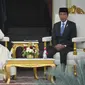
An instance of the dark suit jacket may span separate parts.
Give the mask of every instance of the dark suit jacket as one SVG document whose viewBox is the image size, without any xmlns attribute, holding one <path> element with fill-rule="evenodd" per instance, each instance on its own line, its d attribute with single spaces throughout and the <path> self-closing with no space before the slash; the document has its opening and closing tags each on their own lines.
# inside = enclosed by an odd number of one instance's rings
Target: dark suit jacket
<svg viewBox="0 0 85 85">
<path fill-rule="evenodd" d="M 58 45 L 56 44 L 61 44 L 66 45 L 72 47 L 73 46 L 72 39 L 72 38 L 77 36 L 76 28 L 76 24 L 75 23 L 71 21 L 67 21 L 67 23 L 66 23 L 64 31 L 62 36 L 61 37 L 60 32 L 61 22 L 55 23 L 52 31 L 52 40 L 53 46 Z"/>
</svg>

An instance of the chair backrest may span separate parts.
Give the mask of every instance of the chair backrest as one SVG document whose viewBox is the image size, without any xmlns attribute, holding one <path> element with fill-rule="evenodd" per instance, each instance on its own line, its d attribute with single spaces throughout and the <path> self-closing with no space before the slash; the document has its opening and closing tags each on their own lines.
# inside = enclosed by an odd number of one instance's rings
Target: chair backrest
<svg viewBox="0 0 85 85">
<path fill-rule="evenodd" d="M 75 22 L 77 27 L 77 36 L 80 37 L 85 37 L 85 15 L 83 14 L 70 14 L 68 18 L 68 20 Z M 55 16 L 55 22 L 54 20 L 55 23 L 59 21 L 60 21 L 59 16 L 57 13 Z"/>
</svg>

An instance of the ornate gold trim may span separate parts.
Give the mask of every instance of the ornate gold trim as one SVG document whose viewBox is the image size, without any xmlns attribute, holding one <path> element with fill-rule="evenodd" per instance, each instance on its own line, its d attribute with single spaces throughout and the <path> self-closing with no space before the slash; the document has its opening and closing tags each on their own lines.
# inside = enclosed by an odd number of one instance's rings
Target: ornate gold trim
<svg viewBox="0 0 85 85">
<path fill-rule="evenodd" d="M 74 42 L 74 48 L 73 55 L 77 55 L 77 53 L 76 42 Z"/>
<path fill-rule="evenodd" d="M 9 46 L 8 45 L 8 42 L 6 40 L 5 42 L 5 47 Z"/>
<path fill-rule="evenodd" d="M 74 14 L 85 14 L 85 10 L 84 12 L 82 8 L 81 10 L 81 8 L 74 5 L 72 6 L 69 8 L 68 7 L 69 13 Z"/>
<path fill-rule="evenodd" d="M 74 65 L 74 75 L 77 76 L 77 72 L 76 65 Z"/>
<path fill-rule="evenodd" d="M 66 5 L 69 11 L 69 13 L 74 14 L 85 14 L 85 11 L 79 7 L 75 5 L 73 5 L 71 4 L 71 0 L 66 0 Z"/>
</svg>

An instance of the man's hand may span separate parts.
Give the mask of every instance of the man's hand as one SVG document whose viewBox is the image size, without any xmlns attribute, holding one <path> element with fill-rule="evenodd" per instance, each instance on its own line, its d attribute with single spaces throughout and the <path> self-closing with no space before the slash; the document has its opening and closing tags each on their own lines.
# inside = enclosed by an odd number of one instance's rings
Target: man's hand
<svg viewBox="0 0 85 85">
<path fill-rule="evenodd" d="M 54 47 L 59 51 L 64 48 L 65 48 L 65 46 L 61 44 L 58 44 Z"/>
</svg>

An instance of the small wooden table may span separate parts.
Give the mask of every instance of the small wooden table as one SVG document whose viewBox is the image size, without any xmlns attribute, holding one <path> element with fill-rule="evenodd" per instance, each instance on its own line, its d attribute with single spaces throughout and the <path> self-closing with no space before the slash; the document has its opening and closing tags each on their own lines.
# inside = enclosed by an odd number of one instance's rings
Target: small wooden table
<svg viewBox="0 0 85 85">
<path fill-rule="evenodd" d="M 49 60 L 49 58 L 47 59 L 35 58 L 37 59 L 29 59 L 25 58 L 27 59 L 23 59 L 19 58 L 21 59 L 8 59 L 6 65 L 6 72 L 7 80 L 7 84 L 11 83 L 10 82 L 10 67 L 14 66 L 15 67 L 24 67 L 31 68 L 35 68 L 34 71 L 35 78 L 38 79 L 37 72 L 36 68 L 38 67 L 42 67 L 49 66 L 54 67 L 55 66 L 54 61 L 55 60 L 50 58 Z M 54 79 L 50 80 L 53 81 L 53 80 Z"/>
</svg>

